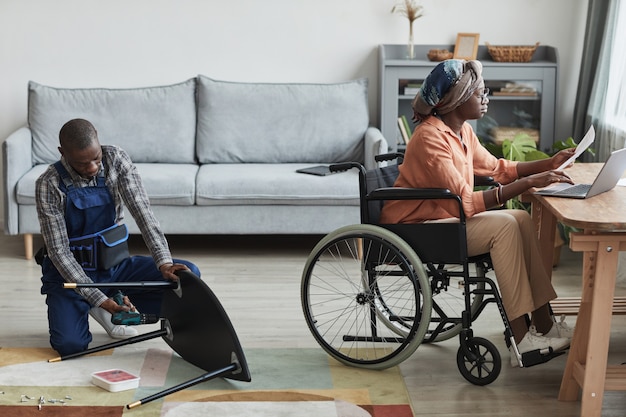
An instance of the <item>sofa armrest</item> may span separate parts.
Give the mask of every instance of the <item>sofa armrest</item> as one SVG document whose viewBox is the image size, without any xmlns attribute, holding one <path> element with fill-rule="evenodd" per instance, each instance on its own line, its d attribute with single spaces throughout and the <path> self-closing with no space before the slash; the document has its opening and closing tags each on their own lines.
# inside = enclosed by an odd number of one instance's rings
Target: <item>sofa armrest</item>
<svg viewBox="0 0 626 417">
<path fill-rule="evenodd" d="M 22 176 L 32 168 L 32 138 L 30 129 L 26 127 L 22 127 L 10 135 L 5 141 L 2 146 L 4 171 L 3 175 L 4 197 L 4 228 L 5 234 L 14 235 L 19 234 L 18 215 L 18 207 L 15 190 L 17 183 Z"/>
<path fill-rule="evenodd" d="M 388 142 L 384 137 L 379 129 L 374 127 L 370 127 L 365 131 L 364 144 L 365 147 L 364 152 L 364 165 L 366 169 L 373 169 L 379 166 L 375 160 L 375 156 L 379 154 L 387 153 L 389 150 Z"/>
</svg>

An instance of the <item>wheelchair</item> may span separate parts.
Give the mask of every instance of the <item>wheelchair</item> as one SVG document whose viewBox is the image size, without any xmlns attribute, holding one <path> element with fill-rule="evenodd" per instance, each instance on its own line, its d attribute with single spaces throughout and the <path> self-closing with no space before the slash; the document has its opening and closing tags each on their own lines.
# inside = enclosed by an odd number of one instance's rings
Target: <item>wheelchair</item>
<svg viewBox="0 0 626 417">
<path fill-rule="evenodd" d="M 361 224 L 344 226 L 323 237 L 312 250 L 304 267 L 301 284 L 301 302 L 306 322 L 317 343 L 333 358 L 346 365 L 369 369 L 384 369 L 397 365 L 412 355 L 421 344 L 439 342 L 459 335 L 460 344 L 456 357 L 458 369 L 465 379 L 474 385 L 487 385 L 496 380 L 501 371 L 502 361 L 496 346 L 487 339 L 474 336 L 471 325 L 491 302 L 496 304 L 505 328 L 504 334 L 506 343 L 517 357 L 520 367 L 528 367 L 545 362 L 564 352 L 536 351 L 519 354 L 496 283 L 486 275 L 493 269 L 489 253 L 469 257 L 467 253 L 465 218 L 460 197 L 445 189 L 406 189 L 393 187 L 403 155 L 399 153 L 376 156 L 378 162 L 399 159 L 397 163 L 367 171 L 360 163 L 350 162 L 330 165 L 331 172 L 359 169 L 359 184 Z M 458 223 L 377 224 L 384 200 L 451 199 L 458 204 L 460 214 Z"/>
</svg>

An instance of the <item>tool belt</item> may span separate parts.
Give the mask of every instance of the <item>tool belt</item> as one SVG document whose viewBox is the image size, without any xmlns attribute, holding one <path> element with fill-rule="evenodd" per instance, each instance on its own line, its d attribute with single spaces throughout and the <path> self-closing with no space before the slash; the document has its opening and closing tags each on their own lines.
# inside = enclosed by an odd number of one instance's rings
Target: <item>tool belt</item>
<svg viewBox="0 0 626 417">
<path fill-rule="evenodd" d="M 107 270 L 117 265 L 125 259 L 129 257 L 128 240 L 129 233 L 126 224 L 114 225 L 96 233 L 70 239 L 70 249 L 77 261 L 85 271 Z"/>
</svg>

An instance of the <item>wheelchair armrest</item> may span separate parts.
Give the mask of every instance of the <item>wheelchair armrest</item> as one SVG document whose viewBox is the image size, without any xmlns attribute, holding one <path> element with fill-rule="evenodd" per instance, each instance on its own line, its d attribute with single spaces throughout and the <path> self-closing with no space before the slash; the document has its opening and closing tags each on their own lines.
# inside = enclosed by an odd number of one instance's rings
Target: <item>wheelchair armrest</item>
<svg viewBox="0 0 626 417">
<path fill-rule="evenodd" d="M 400 200 L 423 199 L 459 199 L 459 197 L 447 189 L 435 188 L 411 188 L 390 187 L 386 188 L 380 188 L 372 191 L 367 198 L 370 200 Z"/>
<path fill-rule="evenodd" d="M 474 185 L 477 186 L 497 186 L 500 184 L 496 181 L 495 181 L 493 177 L 489 176 L 480 176 L 476 175 L 475 177 L 474 175 Z"/>
<path fill-rule="evenodd" d="M 466 218 L 460 196 L 452 193 L 449 189 L 435 188 L 411 188 L 390 187 L 386 188 L 381 188 L 371 191 L 366 197 L 367 200 L 430 200 L 453 199 L 457 203 L 459 210 L 459 220 L 461 224 L 465 224 Z"/>
</svg>

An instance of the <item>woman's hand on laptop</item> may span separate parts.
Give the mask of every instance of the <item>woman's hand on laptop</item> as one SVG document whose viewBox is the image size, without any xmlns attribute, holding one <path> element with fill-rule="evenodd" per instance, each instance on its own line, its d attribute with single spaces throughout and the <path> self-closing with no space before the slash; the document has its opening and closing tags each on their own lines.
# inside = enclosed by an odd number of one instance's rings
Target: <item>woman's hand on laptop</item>
<svg viewBox="0 0 626 417">
<path fill-rule="evenodd" d="M 537 188 L 541 188 L 557 183 L 563 183 L 574 184 L 573 180 L 563 171 L 558 171 L 548 171 L 535 174 L 531 175 L 527 177 L 530 182 L 531 186 Z"/>
</svg>

